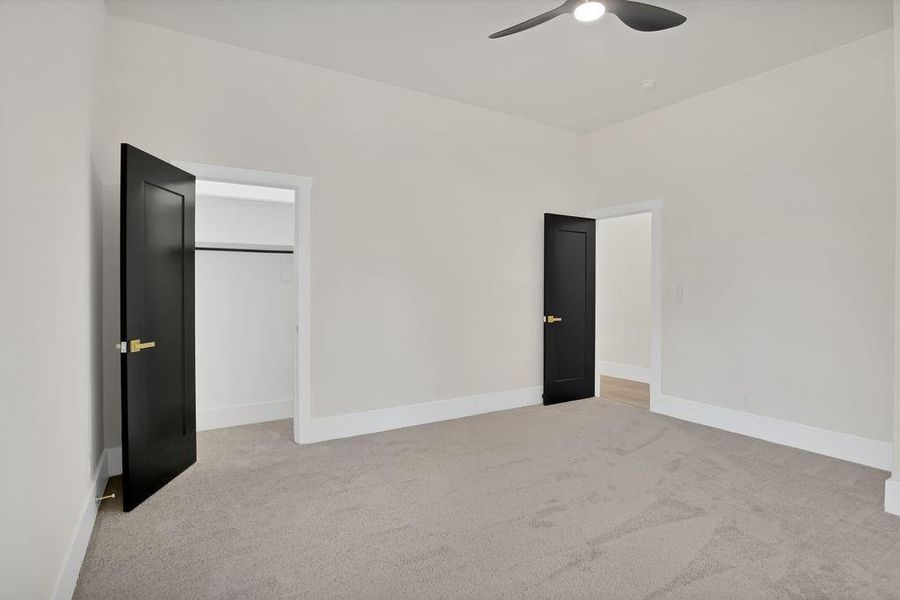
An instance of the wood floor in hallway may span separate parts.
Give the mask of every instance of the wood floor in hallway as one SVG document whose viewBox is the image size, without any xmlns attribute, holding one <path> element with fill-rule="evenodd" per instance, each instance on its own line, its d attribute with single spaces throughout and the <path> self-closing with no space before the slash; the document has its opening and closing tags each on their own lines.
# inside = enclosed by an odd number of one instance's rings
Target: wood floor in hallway
<svg viewBox="0 0 900 600">
<path fill-rule="evenodd" d="M 649 384 L 623 379 L 606 376 L 600 376 L 600 397 L 609 400 L 624 403 L 637 408 L 649 409 L 650 405 L 650 391 Z"/>
</svg>

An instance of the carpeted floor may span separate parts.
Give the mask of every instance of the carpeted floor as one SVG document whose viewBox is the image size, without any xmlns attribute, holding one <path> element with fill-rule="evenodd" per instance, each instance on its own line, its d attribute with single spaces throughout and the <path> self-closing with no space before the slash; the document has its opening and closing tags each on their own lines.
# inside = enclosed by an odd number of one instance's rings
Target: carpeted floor
<svg viewBox="0 0 900 600">
<path fill-rule="evenodd" d="M 900 598 L 900 519 L 882 513 L 884 472 L 675 420 L 618 403 L 596 399 L 555 406 L 527 408 L 308 446 L 292 444 L 289 420 L 199 434 L 199 462 L 129 515 L 114 504 L 103 504 L 74 596 L 79 599 L 330 598 L 424 599 L 433 598 L 685 599 L 800 598 Z"/>
</svg>

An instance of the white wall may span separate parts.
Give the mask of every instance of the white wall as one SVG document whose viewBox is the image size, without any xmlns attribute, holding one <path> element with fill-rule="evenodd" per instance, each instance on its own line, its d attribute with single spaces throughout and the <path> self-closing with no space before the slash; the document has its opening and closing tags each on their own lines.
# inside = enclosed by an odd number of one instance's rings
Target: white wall
<svg viewBox="0 0 900 600">
<path fill-rule="evenodd" d="M 294 208 L 292 203 L 203 196 L 198 195 L 196 203 L 195 226 L 196 244 L 200 246 L 211 243 L 276 245 L 293 247 L 294 242 Z"/>
<path fill-rule="evenodd" d="M 584 144 L 590 155 L 588 178 L 594 203 L 612 205 L 657 198 L 663 199 L 663 287 L 684 284 L 684 302 L 663 301 L 662 394 L 883 441 L 891 442 L 893 330 L 894 226 L 892 33 L 884 32 L 592 134 Z"/>
<path fill-rule="evenodd" d="M 111 17 L 105 107 L 110 122 L 104 138 L 104 182 L 113 189 L 117 179 L 116 143 L 126 140 L 164 158 L 301 174 L 313 177 L 313 416 L 320 417 L 540 385 L 541 212 L 582 212 L 597 206 L 663 198 L 664 287 L 684 284 L 684 303 L 664 303 L 662 393 L 883 441 L 891 441 L 892 380 L 893 262 L 893 133 L 891 32 L 866 38 L 582 138 L 546 127 L 386 85 Z M 118 444 L 117 359 L 108 356 L 104 380 L 108 385 L 107 444 Z M 116 307 L 117 241 L 113 227 L 105 242 L 106 306 Z M 105 218 L 117 219 L 117 196 L 109 196 Z M 117 331 L 117 314 L 109 309 L 106 330 Z"/>
<path fill-rule="evenodd" d="M 541 385 L 542 212 L 576 210 L 578 197 L 576 139 L 572 133 L 382 84 L 117 18 L 110 18 L 106 106 L 109 123 L 105 138 L 104 178 L 112 186 L 117 180 L 117 144 L 124 140 L 163 158 L 297 174 L 313 177 L 312 236 L 312 413 L 319 417 Z M 107 357 L 107 445 L 119 445 L 116 357 Z M 117 279 L 117 231 L 109 226 L 105 267 L 109 280 Z M 115 285 L 108 286 L 106 330 L 117 331 Z M 117 218 L 117 196 L 107 199 L 107 218 Z"/>
<path fill-rule="evenodd" d="M 295 366 L 296 282 L 293 278 L 293 255 L 219 251 L 197 251 L 196 256 L 196 396 L 198 429 L 203 430 L 292 417 Z M 288 203 L 198 197 L 196 215 L 197 245 L 260 245 L 293 246 L 293 205 Z"/>
<path fill-rule="evenodd" d="M 292 255 L 209 251 L 196 253 L 196 393 L 198 430 L 202 430 L 291 417 L 295 365 L 294 332 L 295 315 L 294 302 L 296 285 L 292 276 Z"/>
<path fill-rule="evenodd" d="M 83 516 L 92 514 L 92 480 L 102 449 L 99 363 L 97 359 L 100 303 L 99 184 L 91 162 L 93 86 L 103 15 L 102 2 L 28 2 L 0 1 L 0 178 L 3 188 L 0 204 L 0 270 L 3 280 L 0 298 L 0 443 L 3 489 L 0 499 L 0 598 L 49 598 L 53 594 Z"/>
<path fill-rule="evenodd" d="M 641 381 L 648 381 L 650 361 L 651 303 L 651 213 L 597 220 L 597 234 L 596 322 L 598 373 L 619 377 L 634 378 L 639 376 Z"/>
</svg>

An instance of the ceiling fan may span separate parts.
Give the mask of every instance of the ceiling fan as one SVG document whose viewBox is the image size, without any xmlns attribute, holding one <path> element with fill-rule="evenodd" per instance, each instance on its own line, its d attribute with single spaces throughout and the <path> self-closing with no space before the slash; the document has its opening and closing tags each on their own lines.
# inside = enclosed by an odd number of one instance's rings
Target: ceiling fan
<svg viewBox="0 0 900 600">
<path fill-rule="evenodd" d="M 684 23 L 688 18 L 675 12 L 656 6 L 630 0 L 566 0 L 563 4 L 556 8 L 518 24 L 490 35 L 489 38 L 495 39 L 518 33 L 542 24 L 560 15 L 572 13 L 577 20 L 587 22 L 598 20 L 607 12 L 614 14 L 626 25 L 636 30 L 646 32 L 660 31 L 678 26 Z"/>
</svg>

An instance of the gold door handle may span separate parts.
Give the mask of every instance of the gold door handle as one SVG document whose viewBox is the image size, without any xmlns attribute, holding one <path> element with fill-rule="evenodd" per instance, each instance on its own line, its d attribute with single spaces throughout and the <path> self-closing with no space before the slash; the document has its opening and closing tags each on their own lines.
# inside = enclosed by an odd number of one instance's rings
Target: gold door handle
<svg viewBox="0 0 900 600">
<path fill-rule="evenodd" d="M 557 317 L 552 315 L 548 315 L 546 318 L 546 322 L 550 324 L 558 322 L 561 322 L 563 319 L 561 317 Z"/>
<path fill-rule="evenodd" d="M 131 353 L 141 352 L 141 350 L 153 348 L 157 345 L 155 341 L 147 342 L 142 343 L 140 339 L 135 339 L 129 341 L 129 349 Z"/>
</svg>

